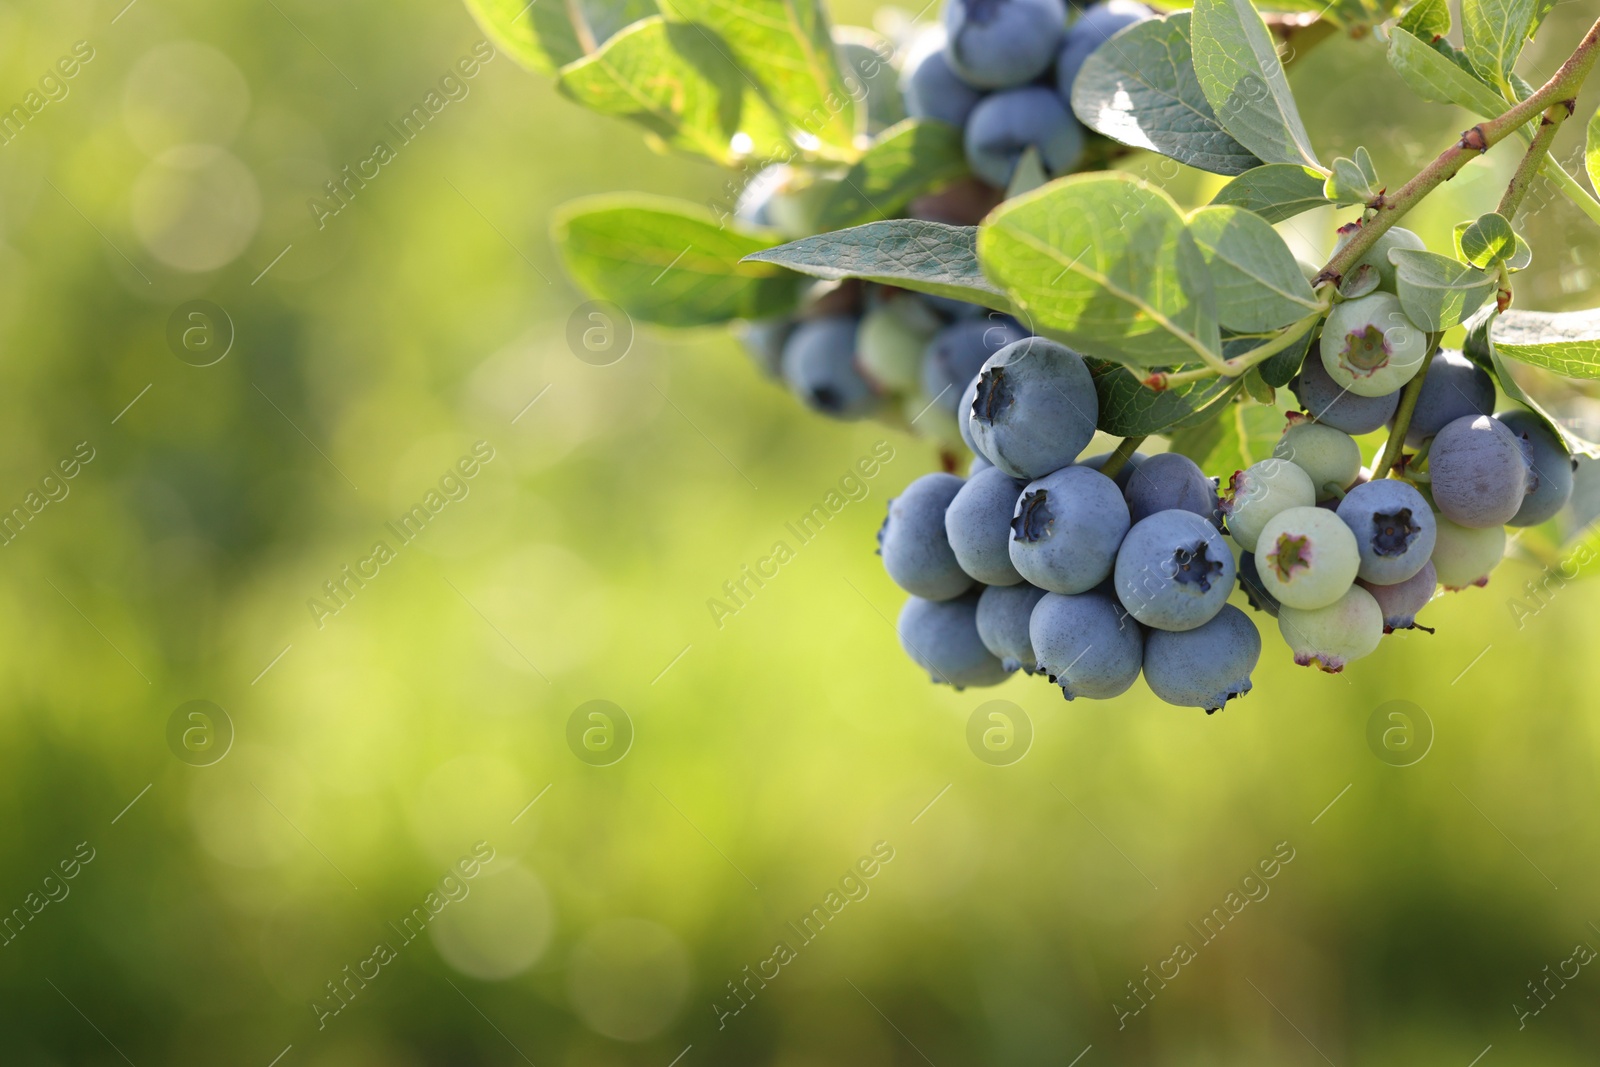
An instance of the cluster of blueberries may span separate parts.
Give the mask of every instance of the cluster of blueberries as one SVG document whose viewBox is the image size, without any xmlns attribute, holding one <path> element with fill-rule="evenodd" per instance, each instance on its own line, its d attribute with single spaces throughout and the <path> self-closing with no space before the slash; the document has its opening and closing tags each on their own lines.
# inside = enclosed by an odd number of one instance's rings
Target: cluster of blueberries
<svg viewBox="0 0 1600 1067">
<path fill-rule="evenodd" d="M 900 86 L 909 116 L 936 119 L 962 130 L 967 161 L 973 173 L 994 186 L 1007 187 L 1026 149 L 1035 148 L 1046 172 L 1055 177 L 1075 169 L 1084 154 L 1086 133 L 1071 112 L 1072 87 L 1088 56 L 1122 29 L 1153 16 L 1153 11 L 1134 0 L 1103 0 L 1085 8 L 1070 21 L 1064 0 L 948 0 L 942 11 L 941 27 L 915 44 L 902 69 Z"/>
<path fill-rule="evenodd" d="M 1067 173 L 1081 162 L 1087 135 L 1068 107 L 1072 84 L 1088 55 L 1120 30 L 1153 15 L 1136 0 L 1102 0 L 1070 15 L 1064 0 L 946 0 L 940 27 L 926 31 L 904 48 L 898 86 L 873 86 L 871 92 L 897 92 L 907 115 L 943 121 L 962 130 L 970 169 L 984 183 L 1004 190 L 1025 152 L 1032 146 L 1051 176 Z M 741 323 L 741 339 L 762 372 L 779 379 L 810 409 L 841 420 L 874 417 L 912 428 L 953 448 L 959 443 L 955 400 L 988 356 L 1027 334 L 1011 319 L 989 315 L 976 305 L 849 282 L 836 286 L 820 283 L 802 316 Z M 797 235 L 810 234 L 816 205 L 829 181 L 784 163 L 765 168 L 745 187 L 734 212 L 743 221 Z M 972 223 L 997 201 L 998 191 L 961 202 Z"/>
<path fill-rule="evenodd" d="M 1429 363 L 1406 434 L 1407 454 L 1395 477 L 1372 480 L 1355 437 L 1394 423 L 1402 386 L 1421 366 L 1420 353 L 1407 373 L 1394 369 L 1407 325 L 1386 318 L 1376 338 L 1362 302 L 1393 294 L 1377 292 L 1339 305 L 1325 326 L 1319 358 L 1310 358 L 1291 385 L 1305 413 L 1291 414 L 1272 456 L 1233 474 L 1225 487 L 1180 453 L 1132 454 L 1107 476 L 1108 455 L 1079 458 L 1094 435 L 1099 406 L 1090 373 L 1078 353 L 1045 338 L 1022 338 L 993 353 L 966 387 L 959 407 L 961 431 L 976 457 L 968 478 L 940 472 L 921 477 L 890 503 L 878 546 L 889 576 L 910 595 L 897 627 L 906 652 L 937 681 L 960 687 L 997 684 L 1018 669 L 1045 674 L 1068 697 L 1115 698 L 1143 675 L 1152 692 L 1169 703 L 1213 711 L 1249 690 L 1263 644 L 1254 622 L 1228 599 L 1237 586 L 1250 606 L 1275 618 L 1298 663 L 1334 672 L 1375 650 L 1384 634 L 1416 627 L 1416 615 L 1441 585 L 1452 590 L 1483 584 L 1506 550 L 1505 527 L 1535 525 L 1554 517 L 1573 493 L 1573 459 L 1545 421 L 1523 409 L 1494 414 L 1496 391 L 1488 374 L 1458 352 L 1442 351 Z"/>
</svg>

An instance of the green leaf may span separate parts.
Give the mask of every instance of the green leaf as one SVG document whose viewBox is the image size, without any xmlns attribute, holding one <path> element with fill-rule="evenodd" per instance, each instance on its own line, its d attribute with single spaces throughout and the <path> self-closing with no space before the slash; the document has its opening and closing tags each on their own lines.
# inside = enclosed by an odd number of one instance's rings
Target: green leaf
<svg viewBox="0 0 1600 1067">
<path fill-rule="evenodd" d="M 654 0 L 565 0 L 561 3 L 530 4 L 525 0 L 465 0 L 469 10 L 492 43 L 522 65 L 541 74 L 554 74 L 557 69 L 594 51 L 631 23 L 659 13 Z"/>
<path fill-rule="evenodd" d="M 1458 105 L 1484 118 L 1493 118 L 1507 110 L 1509 106 L 1504 98 L 1471 74 L 1463 70 L 1428 44 L 1403 29 L 1396 28 L 1391 32 L 1388 53 L 1389 63 L 1416 94 L 1429 102 Z"/>
<path fill-rule="evenodd" d="M 1562 439 L 1570 451 L 1600 460 L 1600 445 L 1575 434 L 1561 421 L 1556 420 L 1525 392 L 1507 368 L 1498 336 L 1502 331 L 1496 329 L 1499 313 L 1494 305 L 1489 305 L 1466 324 L 1467 335 L 1462 352 L 1493 375 L 1501 390 L 1510 398 L 1524 405 L 1543 418 Z M 1592 315 L 1592 312 L 1581 312 L 1577 315 Z M 1532 313 L 1520 312 L 1515 314 L 1525 316 Z"/>
<path fill-rule="evenodd" d="M 1329 205 L 1329 201 L 1323 196 L 1325 178 L 1319 172 L 1296 164 L 1268 164 L 1251 169 L 1232 180 L 1214 197 L 1212 204 L 1236 206 L 1254 212 L 1270 223 L 1277 223 L 1309 210 Z"/>
<path fill-rule="evenodd" d="M 935 120 L 908 119 L 884 131 L 871 147 L 834 188 L 822 206 L 816 223 L 818 230 L 835 230 L 898 215 L 911 199 L 968 173 L 960 130 Z"/>
<path fill-rule="evenodd" d="M 883 221 L 806 238 L 751 254 L 749 262 L 774 264 L 830 281 L 853 277 L 965 301 L 1008 312 L 1013 306 L 1002 291 L 991 284 L 980 269 L 975 248 L 976 227 L 960 227 L 918 220 Z"/>
<path fill-rule="evenodd" d="M 1009 294 L 1032 328 L 1060 338 L 1084 353 L 1138 367 L 1159 367 L 1220 359 L 1220 338 L 1215 296 L 1204 259 L 1174 201 L 1161 188 L 1123 173 L 1105 172 L 1071 176 L 998 206 L 978 232 L 978 251 L 985 273 Z"/>
<path fill-rule="evenodd" d="M 1210 269 L 1220 324 L 1227 329 L 1242 332 L 1274 330 L 1306 317 L 1321 307 L 1287 244 L 1265 219 L 1241 208 L 1228 206 L 1213 206 L 1199 209 L 1190 216 L 1188 226 Z"/>
<path fill-rule="evenodd" d="M 1545 369 L 1566 377 L 1593 380 L 1600 379 L 1600 309 L 1559 313 L 1509 310 L 1499 315 L 1492 334 L 1496 349 L 1502 356 Z"/>
<path fill-rule="evenodd" d="M 1425 41 L 1448 35 L 1452 27 L 1451 13 L 1447 0 L 1419 0 L 1404 12 L 1398 24 L 1398 28 L 1412 34 Z"/>
<path fill-rule="evenodd" d="M 1139 376 L 1117 363 L 1091 358 L 1087 362 L 1094 381 L 1099 402 L 1098 429 L 1119 438 L 1169 433 L 1211 419 L 1238 390 L 1239 381 L 1219 376 L 1160 391 L 1148 388 L 1141 383 Z"/>
<path fill-rule="evenodd" d="M 696 205 L 665 198 L 630 195 L 607 195 L 581 199 L 562 206 L 556 213 L 552 231 L 569 273 L 587 294 L 619 304 L 636 320 L 671 326 L 691 326 L 743 318 L 766 318 L 790 311 L 798 302 L 799 286 L 794 276 L 774 267 L 743 262 L 744 257 L 768 246 L 773 235 L 718 226 L 715 216 Z"/>
<path fill-rule="evenodd" d="M 1595 190 L 1600 191 L 1600 109 L 1592 116 L 1587 128 L 1586 157 L 1586 168 L 1591 184 Z"/>
<path fill-rule="evenodd" d="M 773 119 L 723 49 L 702 29 L 653 17 L 633 24 L 595 53 L 564 68 L 557 85 L 563 93 L 594 110 L 640 123 L 672 147 L 697 152 L 721 163 L 733 163 L 739 156 L 732 145 L 735 133 L 773 130 Z M 758 144 L 764 154 L 773 147 L 765 133 Z"/>
<path fill-rule="evenodd" d="M 1240 174 L 1258 166 L 1260 161 L 1224 130 L 1198 81 L 1190 52 L 1191 15 L 1185 12 L 1139 23 L 1116 36 L 1115 46 L 1099 48 L 1090 55 L 1073 85 L 1071 106 L 1081 121 L 1105 136 L 1131 146 L 1152 150 L 1202 170 L 1225 175 Z"/>
<path fill-rule="evenodd" d="M 1417 327 L 1433 332 L 1443 331 L 1462 322 L 1477 310 L 1497 289 L 1496 277 L 1445 256 L 1421 250 L 1398 249 L 1389 253 L 1396 270 L 1399 298 L 1406 315 Z"/>
<path fill-rule="evenodd" d="M 1326 180 L 1323 193 L 1329 201 L 1342 206 L 1358 206 L 1367 204 L 1375 198 L 1380 188 L 1379 181 L 1368 154 L 1364 148 L 1358 148 L 1355 159 L 1340 157 L 1333 161 L 1331 174 Z"/>
<path fill-rule="evenodd" d="M 820 0 L 663 0 L 663 10 L 671 17 L 711 28 L 745 72 L 759 83 L 767 98 L 794 128 L 821 142 L 823 154 L 835 157 L 854 157 L 853 142 L 856 130 L 855 102 L 849 91 L 835 49 L 827 18 Z"/>
<path fill-rule="evenodd" d="M 1189 456 L 1205 471 L 1220 474 L 1225 484 L 1232 474 L 1270 456 L 1284 429 L 1286 412 L 1279 407 L 1241 401 L 1223 407 L 1217 418 L 1171 435 L 1171 450 Z"/>
<path fill-rule="evenodd" d="M 1464 50 L 1469 61 L 1483 79 L 1493 85 L 1506 86 L 1519 54 L 1533 27 L 1536 0 L 1462 0 L 1462 20 L 1464 35 Z"/>
<path fill-rule="evenodd" d="M 1518 238 L 1509 220 L 1498 214 L 1490 212 L 1481 216 L 1461 229 L 1458 244 L 1463 258 L 1474 267 L 1486 269 L 1512 257 L 1518 246 Z"/>
<path fill-rule="evenodd" d="M 1249 0 L 1197 0 L 1193 12 L 1194 66 L 1203 92 L 1227 132 L 1266 163 L 1292 163 L 1322 168 L 1311 145 L 1268 28 Z"/>
</svg>

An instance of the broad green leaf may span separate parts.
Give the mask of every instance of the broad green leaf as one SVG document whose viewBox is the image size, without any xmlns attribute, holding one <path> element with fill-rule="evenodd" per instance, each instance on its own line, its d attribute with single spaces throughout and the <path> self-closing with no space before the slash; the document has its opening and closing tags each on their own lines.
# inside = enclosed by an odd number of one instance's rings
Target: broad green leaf
<svg viewBox="0 0 1600 1067">
<path fill-rule="evenodd" d="M 1497 213 L 1491 212 L 1464 226 L 1459 235 L 1459 247 L 1463 258 L 1474 267 L 1485 269 L 1511 258 L 1518 248 L 1518 238 L 1508 220 Z"/>
<path fill-rule="evenodd" d="M 855 105 L 835 52 L 827 17 L 820 0 L 661 0 L 663 12 L 672 19 L 695 23 L 713 30 L 746 74 L 759 83 L 768 99 L 795 129 L 820 142 L 824 155 L 854 157 L 853 142 L 856 130 Z"/>
<path fill-rule="evenodd" d="M 816 277 L 833 280 L 855 277 L 912 290 L 962 300 L 1003 311 L 1011 311 L 1013 306 L 1002 291 L 990 283 L 979 268 L 975 246 L 977 229 L 916 220 L 880 221 L 841 231 L 809 237 L 749 255 L 749 262 L 773 264 Z"/>
<path fill-rule="evenodd" d="M 1412 90 L 1426 101 L 1457 105 L 1485 118 L 1493 118 L 1507 110 L 1509 106 L 1505 99 L 1477 78 L 1462 69 L 1429 45 L 1405 30 L 1397 28 L 1391 32 L 1388 53 L 1389 63 Z"/>
<path fill-rule="evenodd" d="M 1200 86 L 1226 131 L 1265 163 L 1292 163 L 1322 168 L 1313 149 L 1286 78 L 1272 35 L 1249 0 L 1197 0 L 1193 12 L 1194 63 Z"/>
<path fill-rule="evenodd" d="M 767 132 L 773 129 L 773 119 L 720 45 L 701 28 L 652 17 L 633 24 L 596 52 L 564 68 L 557 85 L 563 93 L 594 110 L 638 122 L 672 147 L 697 152 L 721 163 L 731 163 L 744 153 L 735 152 L 734 134 L 763 135 L 756 143 L 763 156 L 774 147 Z"/>
<path fill-rule="evenodd" d="M 1190 50 L 1191 15 L 1184 12 L 1139 23 L 1115 36 L 1115 45 L 1099 48 L 1086 61 L 1073 86 L 1071 106 L 1081 121 L 1104 135 L 1125 144 L 1155 151 L 1200 169 L 1230 176 L 1258 167 L 1260 161 L 1222 128 L 1196 77 Z"/>
<path fill-rule="evenodd" d="M 1498 338 L 1497 320 L 1500 316 L 1495 305 L 1489 305 L 1466 323 L 1467 334 L 1462 350 L 1471 359 L 1489 371 L 1505 394 L 1542 417 L 1563 440 L 1570 451 L 1600 460 L 1600 445 L 1574 434 L 1564 422 L 1554 418 L 1526 393 L 1506 366 Z"/>
<path fill-rule="evenodd" d="M 1404 12 L 1398 24 L 1398 28 L 1414 35 L 1425 41 L 1448 35 L 1453 25 L 1448 0 L 1419 0 Z"/>
<path fill-rule="evenodd" d="M 1380 188 L 1378 177 L 1365 148 L 1358 148 L 1355 159 L 1340 157 L 1334 160 L 1331 168 L 1332 172 L 1325 181 L 1323 194 L 1326 199 L 1341 206 L 1358 206 L 1367 204 L 1375 198 Z"/>
<path fill-rule="evenodd" d="M 743 318 L 764 318 L 785 313 L 796 305 L 800 287 L 793 275 L 771 266 L 741 261 L 769 245 L 776 234 L 719 226 L 714 215 L 694 204 L 664 198 L 633 195 L 608 195 L 586 198 L 562 206 L 556 214 L 552 232 L 568 271 L 587 294 L 621 305 L 636 320 L 671 326 L 691 326 Z"/>
<path fill-rule="evenodd" d="M 1391 262 L 1395 265 L 1399 298 L 1406 315 L 1417 327 L 1433 332 L 1443 331 L 1466 320 L 1497 290 L 1496 277 L 1447 257 L 1426 251 L 1398 249 L 1390 253 Z"/>
<path fill-rule="evenodd" d="M 1227 404 L 1216 418 L 1170 435 L 1171 450 L 1189 456 L 1205 471 L 1219 473 L 1225 486 L 1232 474 L 1270 456 L 1285 427 L 1286 411 L 1279 407 L 1241 401 Z"/>
<path fill-rule="evenodd" d="M 818 213 L 817 228 L 826 232 L 898 215 L 911 198 L 940 187 L 968 172 L 960 131 L 937 120 L 908 119 L 886 130 L 834 188 Z"/>
<path fill-rule="evenodd" d="M 1586 159 L 1586 168 L 1591 184 L 1596 191 L 1600 193 L 1600 109 L 1592 116 L 1587 128 Z"/>
<path fill-rule="evenodd" d="M 1493 85 L 1506 86 L 1519 54 L 1533 27 L 1536 0 L 1462 0 L 1462 21 L 1464 36 L 1464 50 L 1469 61 L 1483 79 Z"/>
<path fill-rule="evenodd" d="M 529 3 L 525 0 L 466 0 L 467 7 L 493 44 L 527 68 L 543 74 L 553 74 L 563 66 L 593 52 L 628 25 L 659 12 L 654 0 L 564 0 L 560 3 Z"/>
<path fill-rule="evenodd" d="M 1262 218 L 1239 207 L 1212 206 L 1197 210 L 1189 217 L 1189 229 L 1208 265 L 1216 297 L 1219 323 L 1226 329 L 1242 332 L 1273 330 L 1304 318 L 1321 307 L 1285 240 Z"/>
<path fill-rule="evenodd" d="M 1087 361 L 1094 380 L 1099 402 L 1098 429 L 1118 438 L 1168 433 L 1210 419 L 1238 391 L 1238 381 L 1220 376 L 1159 392 L 1143 385 L 1139 376 L 1117 363 L 1092 358 Z"/>
<path fill-rule="evenodd" d="M 1161 188 L 1123 173 L 1103 172 L 1068 177 L 998 206 L 978 232 L 978 253 L 985 273 L 1008 293 L 1034 329 L 1060 338 L 1084 353 L 1138 367 L 1169 366 L 1220 358 L 1220 331 L 1216 315 L 1216 298 L 1204 259 L 1174 201 Z"/>
<path fill-rule="evenodd" d="M 1591 380 L 1600 379 L 1600 309 L 1563 313 L 1533 312 L 1512 309 L 1499 315 L 1492 334 L 1496 349 L 1502 356 L 1545 369 L 1566 377 Z"/>
<path fill-rule="evenodd" d="M 1329 201 L 1323 196 L 1324 177 L 1318 172 L 1296 164 L 1268 164 L 1251 169 L 1234 179 L 1221 189 L 1211 202 L 1215 205 L 1231 205 L 1254 212 L 1270 223 L 1278 223 L 1306 211 L 1329 205 Z"/>
</svg>

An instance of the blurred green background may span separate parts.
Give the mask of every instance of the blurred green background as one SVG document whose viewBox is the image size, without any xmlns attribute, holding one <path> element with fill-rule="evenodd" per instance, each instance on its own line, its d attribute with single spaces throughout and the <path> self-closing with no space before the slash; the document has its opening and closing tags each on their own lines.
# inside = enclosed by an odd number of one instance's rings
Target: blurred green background
<svg viewBox="0 0 1600 1067">
<path fill-rule="evenodd" d="M 900 651 L 891 625 L 901 599 L 871 553 L 885 499 L 938 461 L 924 441 L 812 417 L 758 375 L 724 332 L 640 332 L 625 359 L 601 368 L 574 358 L 565 331 L 582 298 L 563 277 L 545 231 L 552 208 L 580 193 L 640 188 L 702 201 L 719 196 L 722 173 L 649 152 L 631 127 L 587 115 L 499 55 L 321 229 L 308 205 L 482 39 L 457 3 L 67 1 L 0 5 L 0 105 L 19 103 L 83 40 L 93 55 L 0 150 L 0 507 L 50 499 L 0 550 L 0 657 L 8 690 L 0 730 L 0 1052 L 4 1064 L 344 1065 L 1043 1064 L 1587 1064 L 1600 1044 L 1600 976 L 1574 947 L 1600 944 L 1594 583 L 1553 584 L 1535 615 L 1509 610 L 1543 568 L 1525 557 L 1424 613 L 1439 634 L 1404 633 L 1339 677 L 1297 669 L 1269 622 L 1254 693 L 1213 717 L 1160 705 L 1142 688 L 1113 703 L 1068 705 L 1039 680 L 962 693 L 930 686 Z M 1370 41 L 1333 40 L 1293 70 L 1325 157 L 1369 145 L 1386 176 L 1410 173 L 1467 125 L 1461 113 L 1409 99 Z M 1529 307 L 1592 306 L 1600 234 L 1556 201 L 1524 221 L 1538 260 L 1519 288 Z M 853 501 L 720 628 L 706 606 L 883 440 L 894 455 Z M 1035 734 L 1025 759 L 992 767 L 967 747 L 968 718 L 995 697 L 1025 708 Z M 203 368 L 177 358 L 167 336 L 174 311 L 199 298 L 223 308 L 235 334 L 225 359 Z M 597 698 L 624 708 L 634 740 L 614 765 L 589 766 L 567 744 L 573 710 Z M 1489 209 L 1512 159 L 1497 153 L 1416 219 L 1437 248 L 1457 218 Z M 1369 719 L 1397 699 L 1423 709 L 1412 764 L 1368 746 Z M 320 625 L 308 603 L 382 540 L 394 553 Z M 1550 19 L 1528 69 L 1547 75 L 1593 14 L 1566 3 Z M 409 545 L 385 528 L 442 483 L 454 496 Z M 211 700 L 228 720 L 179 718 L 211 765 L 168 744 L 175 708 Z M 809 944 L 790 928 L 842 883 L 854 896 Z M 1208 943 L 1192 930 L 1233 892 L 1257 895 Z M 1174 979 L 1133 992 L 1182 942 L 1196 950 Z M 783 940 L 794 953 L 767 985 L 747 981 Z M 1304 216 L 1307 241 L 1328 245 L 1334 219 Z M 1192 204 L 1207 191 L 1186 176 L 1169 187 Z M 449 477 L 481 441 L 474 477 Z M 866 23 L 871 7 L 852 2 L 837 20 Z M 77 450 L 76 477 L 45 479 Z"/>
</svg>

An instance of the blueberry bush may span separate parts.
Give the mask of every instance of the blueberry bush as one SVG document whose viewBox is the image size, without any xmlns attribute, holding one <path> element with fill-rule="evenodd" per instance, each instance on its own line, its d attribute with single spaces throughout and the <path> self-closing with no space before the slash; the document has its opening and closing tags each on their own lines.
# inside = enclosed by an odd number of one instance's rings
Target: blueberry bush
<svg viewBox="0 0 1600 1067">
<path fill-rule="evenodd" d="M 876 417 L 934 439 L 947 461 L 892 501 L 878 543 L 887 573 L 910 595 L 898 625 L 904 650 L 939 683 L 986 687 L 1021 671 L 1046 675 L 1069 699 L 1118 697 L 1141 677 L 1163 701 L 1213 711 L 1248 691 L 1263 641 L 1244 605 L 1273 619 L 1297 663 L 1337 673 L 1394 633 L 1422 630 L 1416 615 L 1438 594 L 1485 583 L 1513 537 L 1548 553 L 1594 515 L 1571 504 L 1600 452 L 1567 405 L 1600 375 L 1600 310 L 1547 314 L 1516 282 L 1536 253 L 1514 224 L 1534 186 L 1554 189 L 1600 225 L 1600 200 L 1551 152 L 1600 53 L 1600 22 L 1538 86 L 1519 73 L 1519 57 L 1554 5 L 1550 0 L 1462 0 L 1458 28 L 1445 0 L 1394 6 L 1375 0 L 1203 0 L 1179 11 L 1108 0 L 1081 9 L 1058 0 L 946 0 L 935 30 L 886 16 L 877 31 L 831 27 L 821 6 L 801 0 L 678 0 L 528 7 L 515 0 L 467 0 L 496 40 L 582 105 L 637 123 L 665 150 L 698 153 L 733 170 L 727 209 L 636 196 L 582 200 L 564 210 L 554 229 L 570 273 L 586 291 L 642 321 L 671 327 L 735 323 L 757 363 L 813 409 L 842 418 Z M 1366 147 L 1326 160 L 1301 115 L 1283 61 L 1339 31 L 1370 43 L 1419 101 L 1458 106 L 1480 118 L 1415 174 L 1382 176 Z M 1450 248 L 1431 248 L 1402 222 L 1434 193 L 1503 142 L 1518 160 L 1498 197 L 1455 225 Z M 1118 166 L 1131 153 L 1157 154 L 1184 170 L 1228 178 L 1208 203 L 1182 204 L 1163 182 Z M 1318 207 L 1348 212 L 1323 263 L 1298 257 L 1283 231 Z M 1584 170 L 1600 188 L 1600 114 L 1588 122 Z M 1112 450 L 1085 456 L 1098 434 L 1121 440 Z M 961 449 L 973 454 L 966 479 L 953 473 Z"/>
</svg>

